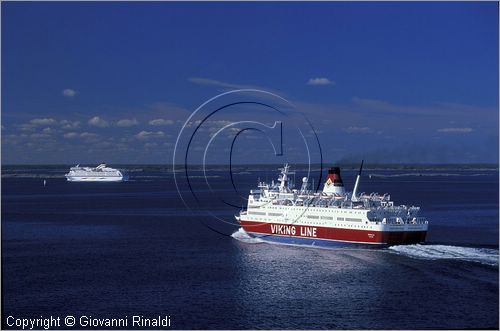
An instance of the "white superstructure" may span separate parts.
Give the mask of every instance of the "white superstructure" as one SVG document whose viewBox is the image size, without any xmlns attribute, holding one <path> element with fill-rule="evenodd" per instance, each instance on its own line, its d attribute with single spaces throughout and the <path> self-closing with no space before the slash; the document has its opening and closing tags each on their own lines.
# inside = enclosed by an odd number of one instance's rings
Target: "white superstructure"
<svg viewBox="0 0 500 331">
<path fill-rule="evenodd" d="M 94 168 L 90 167 L 81 167 L 78 165 L 74 167 L 71 167 L 69 173 L 66 174 L 67 181 L 76 182 L 119 182 L 127 180 L 127 177 L 123 175 L 121 171 L 113 168 L 108 167 L 103 163 Z"/>
</svg>

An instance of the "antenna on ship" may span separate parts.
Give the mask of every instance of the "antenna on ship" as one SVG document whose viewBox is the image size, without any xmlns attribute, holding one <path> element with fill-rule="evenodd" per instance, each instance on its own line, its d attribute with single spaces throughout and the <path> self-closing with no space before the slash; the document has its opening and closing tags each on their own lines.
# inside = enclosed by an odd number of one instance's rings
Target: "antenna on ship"
<svg viewBox="0 0 500 331">
<path fill-rule="evenodd" d="M 359 201 L 357 197 L 356 196 L 360 178 L 362 171 L 364 160 L 362 160 L 358 175 L 357 176 L 353 192 L 352 191 L 351 200 L 352 202 L 356 202 Z"/>
</svg>

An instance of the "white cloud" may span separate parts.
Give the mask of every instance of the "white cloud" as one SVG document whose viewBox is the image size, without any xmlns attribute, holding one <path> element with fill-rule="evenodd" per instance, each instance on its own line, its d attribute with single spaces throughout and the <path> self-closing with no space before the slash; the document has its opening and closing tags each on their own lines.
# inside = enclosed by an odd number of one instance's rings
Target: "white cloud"
<svg viewBox="0 0 500 331">
<path fill-rule="evenodd" d="M 61 125 L 61 128 L 67 130 L 76 128 L 81 124 L 79 123 L 81 122 L 77 121 L 62 120 L 58 123 Z"/>
<path fill-rule="evenodd" d="M 155 126 L 162 126 L 175 124 L 173 120 L 159 119 L 156 119 L 149 121 L 149 124 Z"/>
<path fill-rule="evenodd" d="M 26 132 L 30 132 L 35 131 L 35 126 L 31 124 L 21 124 L 19 127 L 21 131 Z"/>
<path fill-rule="evenodd" d="M 210 121 L 208 122 L 209 124 L 221 127 L 229 126 L 227 125 L 238 123 L 234 121 L 224 120 L 216 120 L 214 121 Z M 201 123 L 201 121 L 197 121 L 196 125 L 197 124 Z"/>
<path fill-rule="evenodd" d="M 149 131 L 142 131 L 138 133 L 135 137 L 140 140 L 147 140 L 151 138 L 160 138 L 164 136 L 164 132 L 160 131 L 155 132 Z"/>
<path fill-rule="evenodd" d="M 335 83 L 335 82 L 330 80 L 327 78 L 322 77 L 320 78 L 310 78 L 307 83 L 307 85 L 319 86 L 326 85 L 334 85 Z"/>
<path fill-rule="evenodd" d="M 353 111 L 357 111 L 365 113 L 377 113 L 387 115 L 392 113 L 414 115 L 422 116 L 423 115 L 431 116 L 435 118 L 442 117 L 448 121 L 451 118 L 456 118 L 459 116 L 463 116 L 469 118 L 470 114 L 476 114 L 479 116 L 489 116 L 492 114 L 498 113 L 498 108 L 490 107 L 481 107 L 468 105 L 448 103 L 440 103 L 422 106 L 405 105 L 395 104 L 387 101 L 374 99 L 366 99 L 357 97 L 353 97 L 352 100 Z"/>
<path fill-rule="evenodd" d="M 361 127 L 351 126 L 342 130 L 346 131 L 344 132 L 351 133 L 370 133 L 372 130 L 370 128 L 366 127 Z"/>
<path fill-rule="evenodd" d="M 49 138 L 50 136 L 50 135 L 42 133 L 34 133 L 29 136 L 34 139 L 38 139 Z"/>
<path fill-rule="evenodd" d="M 238 84 L 220 81 L 212 79 L 199 77 L 192 77 L 187 79 L 192 83 L 200 85 L 220 87 L 222 90 L 245 89 L 252 89 L 264 91 L 278 95 L 282 97 L 286 97 L 285 93 L 267 87 L 252 85 L 242 84 Z M 264 93 L 260 92 L 251 92 L 245 93 L 255 93 L 260 97 L 270 97 Z"/>
<path fill-rule="evenodd" d="M 135 119 L 122 119 L 117 122 L 116 125 L 120 127 L 129 127 L 133 126 L 138 125 L 138 121 L 134 118 Z"/>
<path fill-rule="evenodd" d="M 189 128 L 193 126 L 194 125 L 198 126 L 201 122 L 201 120 L 195 120 L 197 121 L 192 122 L 194 121 L 191 121 L 185 124 L 187 128 L 188 127 Z"/>
<path fill-rule="evenodd" d="M 79 133 L 75 132 L 68 132 L 63 135 L 64 138 L 67 139 L 83 138 L 84 139 L 94 139 L 98 137 L 98 135 L 94 133 L 86 132 Z"/>
<path fill-rule="evenodd" d="M 447 133 L 469 133 L 473 131 L 473 129 L 471 128 L 441 128 L 437 130 L 438 132 Z"/>
<path fill-rule="evenodd" d="M 62 136 L 66 139 L 72 139 L 78 137 L 78 133 L 74 132 L 70 132 L 66 133 Z"/>
<path fill-rule="evenodd" d="M 31 120 L 30 119 L 30 124 L 36 126 L 49 125 L 53 125 L 57 123 L 54 119 L 50 118 L 36 118 Z"/>
<path fill-rule="evenodd" d="M 88 121 L 88 124 L 94 126 L 103 128 L 109 126 L 108 122 L 101 118 L 97 116 L 96 116 L 92 118 Z"/>
<path fill-rule="evenodd" d="M 201 85 L 216 86 L 227 88 L 236 89 L 241 89 L 250 88 L 250 86 L 249 85 L 245 85 L 229 83 L 211 79 L 198 77 L 193 77 L 188 79 L 190 82 Z"/>
<path fill-rule="evenodd" d="M 73 97 L 78 93 L 75 90 L 71 89 L 64 89 L 62 92 L 63 96 L 68 97 Z"/>
<path fill-rule="evenodd" d="M 45 128 L 41 131 L 46 134 L 50 134 L 54 131 L 50 128 L 48 127 Z"/>
<path fill-rule="evenodd" d="M 99 135 L 94 133 L 86 132 L 84 132 L 79 135 L 80 139 L 81 138 L 86 142 L 95 142 L 100 141 Z"/>
<path fill-rule="evenodd" d="M 98 135 L 94 133 L 84 132 L 80 134 L 80 137 L 85 138 L 94 138 L 98 136 Z"/>
</svg>

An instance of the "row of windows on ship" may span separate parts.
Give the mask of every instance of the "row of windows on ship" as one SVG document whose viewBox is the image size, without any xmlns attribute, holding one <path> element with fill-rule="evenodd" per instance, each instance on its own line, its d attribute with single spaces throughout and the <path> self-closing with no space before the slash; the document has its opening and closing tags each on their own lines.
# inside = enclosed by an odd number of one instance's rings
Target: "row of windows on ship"
<svg viewBox="0 0 500 331">
<path fill-rule="evenodd" d="M 273 217 L 280 217 L 284 215 L 281 213 L 264 212 L 252 211 L 248 211 L 247 214 L 250 215 L 268 216 Z M 334 217 L 330 216 L 307 215 L 306 215 L 305 218 L 317 220 L 319 219 L 324 220 L 334 220 Z M 358 218 L 340 217 L 336 217 L 337 222 L 338 221 L 357 222 L 362 222 L 362 219 Z"/>
<path fill-rule="evenodd" d="M 269 206 L 265 206 L 263 207 L 259 205 L 252 205 L 248 204 L 248 209 L 256 209 L 260 208 L 271 209 L 278 209 L 282 210 L 283 209 L 290 210 L 290 208 L 277 207 Z M 336 213 L 340 213 L 359 214 L 366 214 L 366 211 L 358 211 L 350 209 L 346 209 L 348 210 L 338 210 L 334 212 Z M 323 208 L 307 208 L 308 211 L 313 211 L 323 213 L 328 212 L 326 213 L 330 213 L 332 212 Z M 303 208 L 298 209 L 303 211 Z"/>
</svg>

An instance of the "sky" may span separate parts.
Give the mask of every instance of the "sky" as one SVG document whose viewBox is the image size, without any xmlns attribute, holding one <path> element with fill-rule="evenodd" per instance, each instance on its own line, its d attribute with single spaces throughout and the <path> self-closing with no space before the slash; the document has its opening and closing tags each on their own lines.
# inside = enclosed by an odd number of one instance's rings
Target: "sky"
<svg viewBox="0 0 500 331">
<path fill-rule="evenodd" d="M 499 96 L 498 75 L 498 4 L 494 2 L 384 2 L 377 3 L 299 2 L 180 3 L 176 2 L 5 2 L 1 2 L 1 108 L 2 164 L 31 164 L 172 163 L 175 151 L 180 158 L 189 154 L 189 162 L 200 163 L 206 149 L 207 163 L 226 163 L 230 152 L 235 163 L 279 163 L 283 161 L 304 162 L 321 159 L 326 162 L 413 163 L 498 163 Z M 190 118 L 198 107 L 215 96 L 236 89 L 263 90 L 227 94 L 208 104 Z M 269 142 L 282 139 L 283 153 L 277 156 Z M 247 130 L 234 138 L 250 121 L 259 122 L 261 130 Z M 236 104 L 215 114 L 204 121 L 203 115 L 230 103 Z M 270 127 L 280 121 L 284 134 L 280 139 Z M 189 146 L 175 143 L 193 134 L 197 136 Z M 226 130 L 208 148 L 207 143 L 217 131 Z M 243 121 L 238 127 L 230 126 L 233 121 Z M 304 116 L 284 116 L 279 112 Z"/>
</svg>

